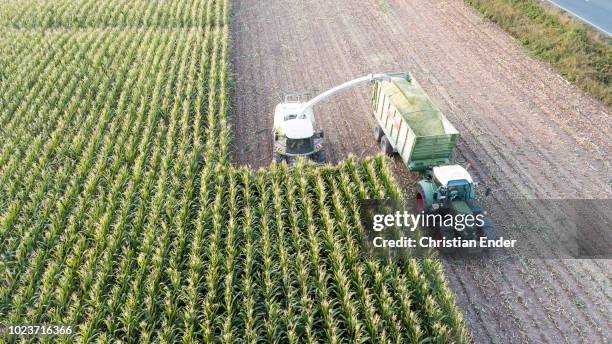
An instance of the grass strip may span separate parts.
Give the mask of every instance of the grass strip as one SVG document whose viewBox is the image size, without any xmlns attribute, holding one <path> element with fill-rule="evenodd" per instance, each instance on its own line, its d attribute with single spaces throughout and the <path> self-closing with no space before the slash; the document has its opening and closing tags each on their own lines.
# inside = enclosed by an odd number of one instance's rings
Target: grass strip
<svg viewBox="0 0 612 344">
<path fill-rule="evenodd" d="M 549 63 L 564 77 L 609 106 L 612 106 L 612 39 L 605 37 L 594 29 L 550 7 L 544 6 L 535 0 L 465 0 L 465 2 L 479 10 L 486 19 L 496 23 L 513 36 L 533 55 Z"/>
</svg>

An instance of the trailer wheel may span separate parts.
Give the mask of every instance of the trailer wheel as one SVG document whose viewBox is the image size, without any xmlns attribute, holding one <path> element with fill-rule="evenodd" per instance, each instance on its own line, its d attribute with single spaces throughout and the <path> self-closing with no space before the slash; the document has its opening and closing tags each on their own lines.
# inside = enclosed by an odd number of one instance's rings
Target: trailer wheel
<svg viewBox="0 0 612 344">
<path fill-rule="evenodd" d="M 388 155 L 392 155 L 393 152 L 393 148 L 390 143 L 386 135 L 383 135 L 380 142 L 381 151 L 385 154 Z"/>
<path fill-rule="evenodd" d="M 376 140 L 376 142 L 380 142 L 382 137 L 385 135 L 384 132 L 380 126 L 381 125 L 376 125 L 374 129 L 374 136 Z"/>
</svg>

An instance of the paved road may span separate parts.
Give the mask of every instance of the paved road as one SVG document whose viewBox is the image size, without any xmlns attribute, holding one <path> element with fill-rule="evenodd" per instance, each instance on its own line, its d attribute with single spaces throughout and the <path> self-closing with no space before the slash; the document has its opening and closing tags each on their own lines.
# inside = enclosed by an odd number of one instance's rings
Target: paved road
<svg viewBox="0 0 612 344">
<path fill-rule="evenodd" d="M 612 36 L 612 0 L 549 0 L 550 2 L 567 11 L 587 23 L 611 36 Z"/>
</svg>

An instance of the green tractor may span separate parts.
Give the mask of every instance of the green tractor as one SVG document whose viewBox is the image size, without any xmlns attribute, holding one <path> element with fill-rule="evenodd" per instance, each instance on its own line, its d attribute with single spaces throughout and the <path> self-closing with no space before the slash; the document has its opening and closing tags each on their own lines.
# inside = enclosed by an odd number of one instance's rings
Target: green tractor
<svg viewBox="0 0 612 344">
<path fill-rule="evenodd" d="M 471 215 L 475 218 L 481 218 L 476 220 L 473 225 L 464 227 L 461 234 L 453 226 L 441 225 L 439 229 L 442 237 L 446 239 L 451 239 L 458 235 L 465 239 L 476 239 L 483 237 L 493 240 L 496 236 L 494 228 L 490 220 L 484 216 L 482 209 L 476 204 L 478 183 L 472 181 L 471 176 L 467 170 L 459 165 L 447 165 L 434 167 L 426 173 L 426 177 L 418 182 L 415 199 L 417 211 L 427 214 L 453 215 L 456 219 L 457 215 Z M 488 188 L 486 194 L 490 193 Z"/>
</svg>

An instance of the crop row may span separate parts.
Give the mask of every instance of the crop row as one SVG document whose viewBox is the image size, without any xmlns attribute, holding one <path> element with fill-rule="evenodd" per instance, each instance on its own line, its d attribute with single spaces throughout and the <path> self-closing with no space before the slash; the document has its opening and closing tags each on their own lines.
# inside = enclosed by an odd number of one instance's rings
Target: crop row
<svg viewBox="0 0 612 344">
<path fill-rule="evenodd" d="M 204 27 L 214 19 L 207 10 L 210 1 L 204 0 L 164 1 L 128 0 L 111 0 L 107 1 L 93 0 L 61 0 L 57 1 L 19 0 L 5 0 L 0 7 L 0 25 L 16 28 L 57 28 L 116 27 L 125 28 L 146 27 L 171 28 Z"/>
<path fill-rule="evenodd" d="M 0 141 L 0 324 L 77 324 L 75 338 L 80 342 L 152 341 L 175 342 L 418 342 L 423 340 L 468 342 L 465 326 L 436 260 L 380 261 L 361 256 L 360 199 L 401 197 L 384 157 L 357 161 L 351 158 L 337 166 L 320 168 L 300 161 L 295 168 L 274 164 L 267 170 L 254 171 L 229 165 L 228 82 L 228 2 L 211 0 L 194 6 L 190 1 L 155 2 L 158 10 L 138 7 L 141 3 L 89 1 L 79 2 L 43 2 L 40 10 L 23 5 L 20 11 L 4 10 L 32 20 L 42 13 L 57 13 L 56 20 L 85 18 L 90 28 L 58 30 L 48 32 L 1 26 L 0 123 L 4 140 Z M 158 26 L 170 24 L 174 18 L 201 24 Z M 118 20 L 115 27 L 106 27 L 109 18 Z"/>
<path fill-rule="evenodd" d="M 0 148 L 0 253 L 0 319 L 12 324 L 36 321 L 51 323 L 78 323 L 82 340 L 98 332 L 104 314 L 114 315 L 115 309 L 102 306 L 98 297 L 112 291 L 104 288 L 115 284 L 114 272 L 119 263 L 117 255 L 125 246 L 125 239 L 139 243 L 143 227 L 155 228 L 159 222 L 145 222 L 151 210 L 172 215 L 165 198 L 172 196 L 164 190 L 179 191 L 193 173 L 207 150 L 207 161 L 224 161 L 223 119 L 225 88 L 226 32 L 221 21 L 206 28 L 162 31 L 151 29 L 132 31 L 94 29 L 85 31 L 21 34 L 6 28 L 1 45 L 19 47 L 16 51 L 8 51 L 0 92 L 3 138 Z M 226 4 L 209 2 L 207 10 L 211 17 L 223 18 Z M 164 217 L 160 223 L 169 223 L 172 219 Z M 210 132 L 220 132 L 209 138 Z"/>
</svg>

